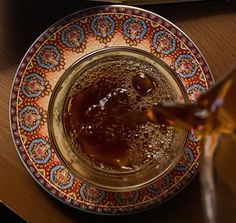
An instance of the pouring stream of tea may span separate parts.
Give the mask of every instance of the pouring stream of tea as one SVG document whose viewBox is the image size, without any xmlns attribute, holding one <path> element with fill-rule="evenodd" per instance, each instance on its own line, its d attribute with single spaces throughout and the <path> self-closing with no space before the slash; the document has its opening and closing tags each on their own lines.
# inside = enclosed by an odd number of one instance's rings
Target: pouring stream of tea
<svg viewBox="0 0 236 223">
<path fill-rule="evenodd" d="M 235 132 L 236 112 L 236 107 L 234 103 L 235 98 L 234 97 L 236 82 L 236 68 L 231 73 L 220 80 L 216 85 L 211 88 L 204 94 L 199 97 L 195 103 L 184 104 L 168 103 L 161 103 L 153 105 L 152 109 L 147 111 L 134 111 L 119 117 L 117 121 L 123 124 L 134 125 L 145 122 L 151 122 L 159 124 L 170 125 L 178 128 L 182 128 L 188 130 L 194 128 L 202 139 L 202 157 L 200 177 L 202 186 L 203 203 L 206 217 L 206 222 L 212 223 L 216 223 L 216 211 L 215 207 L 216 203 L 213 173 L 213 156 L 217 145 L 218 139 L 221 134 L 232 134 Z"/>
</svg>

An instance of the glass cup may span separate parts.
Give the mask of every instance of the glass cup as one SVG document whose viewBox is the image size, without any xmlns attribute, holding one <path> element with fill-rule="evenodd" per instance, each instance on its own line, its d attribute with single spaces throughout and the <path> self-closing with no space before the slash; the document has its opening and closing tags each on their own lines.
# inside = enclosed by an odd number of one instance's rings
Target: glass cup
<svg viewBox="0 0 236 223">
<path fill-rule="evenodd" d="M 133 72 L 146 72 L 153 73 L 161 78 L 166 84 L 165 88 L 170 90 L 169 94 L 173 95 L 172 102 L 184 103 L 188 100 L 184 89 L 182 85 L 172 72 L 168 66 L 159 59 L 142 50 L 125 47 L 113 47 L 97 51 L 82 58 L 69 68 L 61 77 L 55 88 L 49 104 L 49 116 L 48 123 L 50 136 L 55 146 L 58 157 L 69 170 L 76 176 L 86 182 L 106 190 L 113 191 L 131 191 L 146 186 L 164 174 L 175 166 L 181 157 L 189 132 L 185 130 L 179 130 L 169 127 L 171 141 L 169 145 L 162 149 L 161 146 L 159 152 L 155 156 L 151 154 L 152 158 L 137 168 L 129 170 L 123 169 L 118 170 L 110 168 L 102 168 L 102 165 L 97 165 L 90 157 L 83 153 L 83 147 L 79 152 L 75 149 L 81 147 L 74 145 L 70 137 L 65 130 L 64 116 L 65 112 L 65 104 L 68 98 L 75 90 L 82 79 L 88 77 L 90 69 L 103 69 L 106 65 L 112 63 L 107 72 L 118 64 L 120 64 L 120 69 L 127 68 L 118 75 L 127 75 Z M 156 143 L 162 142 L 157 133 L 154 138 Z M 159 99 L 160 101 L 171 100 L 166 95 Z M 133 64 L 139 64 L 138 69 L 132 72 Z M 164 144 L 167 139 L 163 138 Z M 152 104 L 158 101 L 151 101 Z M 147 124 L 155 126 L 156 124 Z"/>
</svg>

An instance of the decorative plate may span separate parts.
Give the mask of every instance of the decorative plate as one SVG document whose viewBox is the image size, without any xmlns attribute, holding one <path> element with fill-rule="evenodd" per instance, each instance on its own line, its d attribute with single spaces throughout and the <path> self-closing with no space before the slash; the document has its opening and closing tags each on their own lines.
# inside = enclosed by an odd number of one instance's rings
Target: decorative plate
<svg viewBox="0 0 236 223">
<path fill-rule="evenodd" d="M 13 138 L 18 153 L 28 171 L 41 186 L 52 195 L 62 201 L 76 208 L 94 213 L 111 214 L 127 214 L 137 212 L 161 203 L 169 199 L 182 189 L 195 175 L 199 166 L 199 141 L 193 131 L 190 135 L 179 163 L 169 172 L 148 187 L 135 191 L 122 193 L 108 192 L 94 187 L 83 182 L 74 176 L 69 171 L 59 160 L 49 137 L 47 123 L 47 114 L 49 99 L 58 80 L 68 67 L 83 56 L 91 52 L 105 47 L 122 46 L 128 46 L 142 49 L 162 59 L 173 71 L 183 84 L 189 97 L 193 101 L 213 83 L 212 76 L 205 60 L 199 50 L 189 38 L 177 27 L 162 17 L 148 11 L 133 7 L 116 5 L 92 8 L 77 12 L 59 21 L 40 36 L 30 48 L 20 64 L 15 77 L 10 98 L 10 119 Z"/>
</svg>

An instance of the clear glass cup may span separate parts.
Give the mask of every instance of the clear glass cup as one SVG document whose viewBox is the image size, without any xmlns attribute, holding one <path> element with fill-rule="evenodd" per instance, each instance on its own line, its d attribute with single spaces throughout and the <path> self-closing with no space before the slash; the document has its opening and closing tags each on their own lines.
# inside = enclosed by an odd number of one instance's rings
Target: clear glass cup
<svg viewBox="0 0 236 223">
<path fill-rule="evenodd" d="M 183 103 L 188 100 L 184 89 L 180 82 L 176 78 L 168 66 L 164 64 L 161 60 L 142 50 L 125 47 L 111 47 L 95 52 L 82 58 L 69 68 L 62 76 L 56 86 L 50 101 L 49 108 L 49 120 L 48 118 L 49 133 L 55 147 L 58 156 L 66 167 L 76 176 L 84 181 L 106 190 L 115 191 L 131 191 L 146 186 L 164 174 L 175 166 L 181 157 L 189 132 L 185 130 L 178 129 L 173 129 L 173 140 L 168 147 L 161 154 L 162 154 L 158 160 L 156 158 L 147 163 L 137 170 L 127 171 L 118 171 L 103 169 L 95 165 L 85 157 L 76 154 L 70 139 L 66 134 L 63 123 L 63 115 L 65 102 L 70 91 L 73 87 L 75 83 L 79 82 L 88 69 L 108 63 L 111 61 L 134 61 L 138 61 L 145 66 L 151 66 L 154 71 L 160 73 L 171 88 L 171 94 L 175 94 L 175 102 Z M 126 69 L 133 69 L 130 66 Z M 126 75 L 125 73 L 120 75 Z"/>
</svg>

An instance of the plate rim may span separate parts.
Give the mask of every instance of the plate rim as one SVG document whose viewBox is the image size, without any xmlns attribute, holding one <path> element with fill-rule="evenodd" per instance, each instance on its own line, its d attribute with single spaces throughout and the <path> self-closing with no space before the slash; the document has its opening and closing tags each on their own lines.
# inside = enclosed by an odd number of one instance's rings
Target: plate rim
<svg viewBox="0 0 236 223">
<path fill-rule="evenodd" d="M 182 33 L 193 45 L 201 55 L 201 57 L 204 61 L 205 64 L 208 69 L 208 72 L 210 76 L 211 84 L 206 81 L 208 88 L 215 84 L 214 77 L 208 63 L 206 59 L 198 47 L 190 37 L 176 25 L 164 17 L 154 12 L 141 8 L 133 6 L 123 5 L 119 5 L 115 4 L 113 5 L 107 5 L 97 6 L 81 9 L 83 10 L 78 10 L 66 16 L 55 22 L 41 33 L 33 42 L 28 48 L 21 60 L 15 73 L 12 83 L 9 98 L 9 125 L 12 138 L 15 148 L 23 164 L 27 170 L 33 178 L 37 183 L 39 185 L 48 193 L 54 197 L 61 202 L 74 208 L 82 211 L 94 214 L 101 215 L 112 215 L 110 216 L 119 215 L 127 215 L 139 213 L 145 211 L 145 210 L 154 208 L 165 203 L 177 195 L 188 185 L 189 185 L 198 173 L 199 166 L 194 173 L 195 174 L 191 173 L 191 177 L 189 177 L 188 181 L 181 185 L 181 187 L 168 196 L 163 200 L 159 202 L 156 201 L 144 208 L 134 209 L 131 211 L 129 210 L 125 212 L 99 212 L 95 210 L 84 209 L 78 206 L 71 203 L 67 202 L 62 198 L 57 195 L 52 193 L 49 188 L 44 185 L 42 185 L 36 177 L 33 172 L 31 172 L 25 161 L 21 155 L 20 150 L 19 152 L 19 147 L 16 143 L 14 134 L 12 116 L 11 111 L 12 101 L 15 99 L 12 99 L 12 94 L 14 90 L 14 86 L 16 83 L 17 75 L 20 70 L 20 66 L 25 60 L 30 51 L 40 39 L 46 34 L 50 35 L 52 31 L 53 34 L 55 30 L 50 31 L 55 27 L 65 22 L 64 26 L 68 21 L 76 15 L 85 13 L 92 10 L 103 10 L 107 8 L 123 8 L 135 10 L 136 9 L 141 12 L 145 12 L 149 14 L 154 15 L 161 19 L 165 22 L 167 22 L 172 26 L 178 31 Z M 80 17 L 83 18 L 84 16 Z"/>
</svg>

